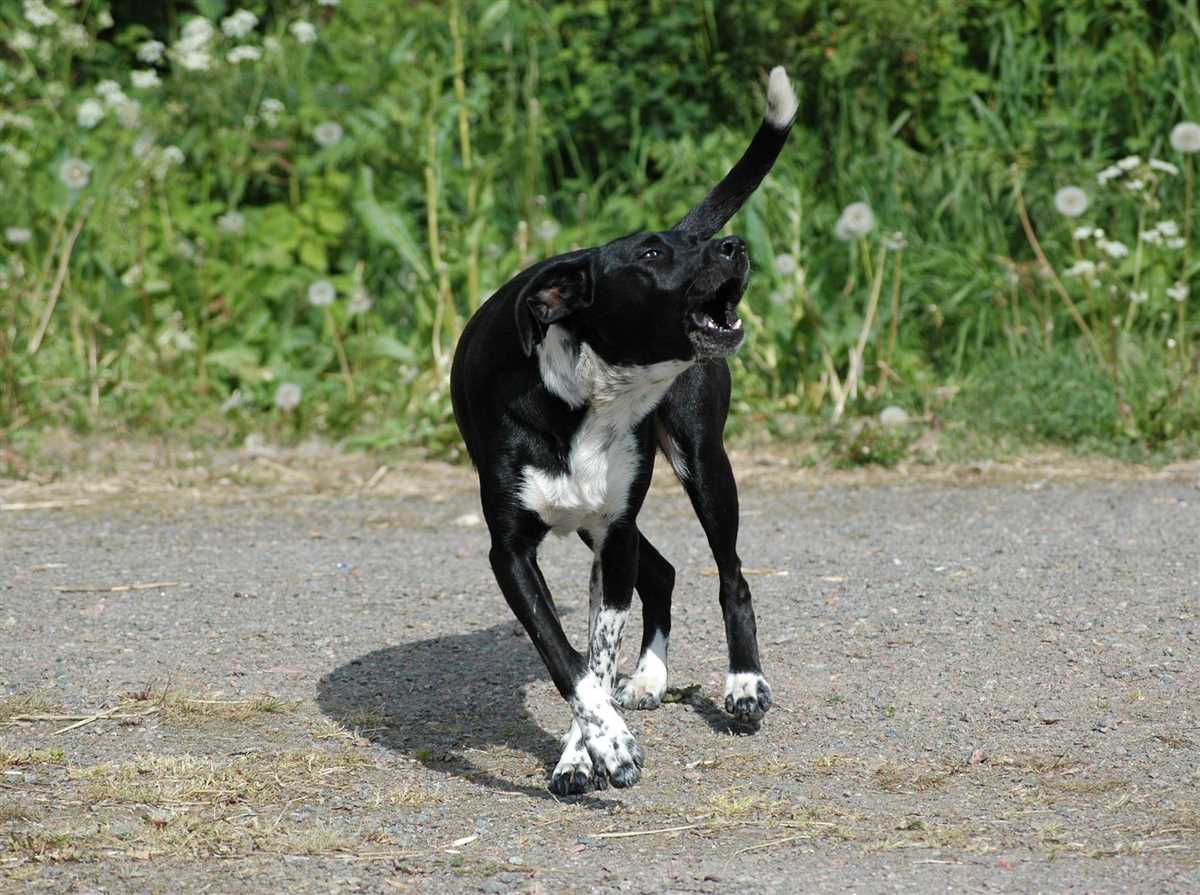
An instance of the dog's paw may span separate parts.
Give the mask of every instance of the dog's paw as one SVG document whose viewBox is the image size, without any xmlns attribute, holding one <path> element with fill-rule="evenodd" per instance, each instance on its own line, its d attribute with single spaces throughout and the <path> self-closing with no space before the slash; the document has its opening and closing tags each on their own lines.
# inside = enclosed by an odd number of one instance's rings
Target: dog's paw
<svg viewBox="0 0 1200 895">
<path fill-rule="evenodd" d="M 643 765 L 643 754 L 632 734 L 626 729 L 614 731 L 610 730 L 587 740 L 587 749 L 593 761 L 597 781 L 611 782 L 614 787 L 625 788 L 634 785 L 640 778 Z"/>
<path fill-rule="evenodd" d="M 727 674 L 725 698 L 725 710 L 741 723 L 758 724 L 772 705 L 771 687 L 761 675 L 754 672 L 740 672 Z"/>
<path fill-rule="evenodd" d="M 627 709 L 638 710 L 652 710 L 660 707 L 662 697 L 665 691 L 665 681 L 649 680 L 638 673 L 632 677 L 623 679 L 619 682 L 614 695 L 614 699 L 618 704 Z"/>
<path fill-rule="evenodd" d="M 604 789 L 607 784 L 603 774 L 597 775 L 593 761 L 588 751 L 583 745 L 583 739 L 577 724 L 573 724 L 564 738 L 564 750 L 552 774 L 549 789 L 554 795 L 561 796 L 581 795 L 593 789 Z"/>
</svg>

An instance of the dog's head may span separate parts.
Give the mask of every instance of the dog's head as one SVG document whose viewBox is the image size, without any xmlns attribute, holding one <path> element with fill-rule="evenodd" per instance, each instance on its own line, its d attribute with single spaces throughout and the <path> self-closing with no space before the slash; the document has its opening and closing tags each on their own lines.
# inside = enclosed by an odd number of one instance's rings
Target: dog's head
<svg viewBox="0 0 1200 895">
<path fill-rule="evenodd" d="M 553 258 L 534 269 L 518 295 L 516 304 L 517 328 L 525 354 L 531 354 L 550 324 L 561 324 L 611 364 L 639 364 L 729 356 L 739 347 L 745 336 L 736 309 L 748 282 L 749 264 L 745 243 L 737 237 L 702 238 L 693 233 L 673 231 L 634 234 L 600 247 Z"/>
</svg>

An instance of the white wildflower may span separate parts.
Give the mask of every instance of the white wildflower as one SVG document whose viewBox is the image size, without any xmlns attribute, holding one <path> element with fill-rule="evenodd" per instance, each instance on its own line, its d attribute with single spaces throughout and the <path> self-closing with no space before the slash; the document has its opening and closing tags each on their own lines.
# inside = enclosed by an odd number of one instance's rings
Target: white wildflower
<svg viewBox="0 0 1200 895">
<path fill-rule="evenodd" d="M 1182 249 L 1185 245 L 1185 241 L 1183 237 L 1174 237 L 1166 239 L 1166 247 L 1173 250 L 1177 250 Z"/>
<path fill-rule="evenodd" d="M 318 0 L 318 5 L 322 6 L 333 7 L 338 7 L 340 0 Z"/>
<path fill-rule="evenodd" d="M 1147 291 L 1143 290 L 1134 290 L 1129 292 L 1129 298 L 1132 303 L 1137 304 L 1142 304 L 1146 302 L 1149 296 Z"/>
<path fill-rule="evenodd" d="M 1177 302 L 1183 302 L 1188 298 L 1190 290 L 1187 284 L 1183 282 L 1176 282 L 1173 286 L 1166 289 L 1167 296 Z"/>
<path fill-rule="evenodd" d="M 32 237 L 32 233 L 28 228 L 16 227 L 8 227 L 5 231 L 5 237 L 7 241 L 12 244 L 23 244 L 29 242 Z"/>
<path fill-rule="evenodd" d="M 219 216 L 216 220 L 217 228 L 223 232 L 231 234 L 237 234 L 242 232 L 244 228 L 245 222 L 244 216 L 239 212 L 235 210 L 231 210 Z"/>
<path fill-rule="evenodd" d="M 324 279 L 320 279 L 313 282 L 309 287 L 307 291 L 308 302 L 315 307 L 325 307 L 331 305 L 336 297 L 336 289 L 330 281 Z"/>
<path fill-rule="evenodd" d="M 271 54 L 278 54 L 283 48 L 283 44 L 278 38 L 273 35 L 268 35 L 263 40 L 263 48 L 266 53 Z"/>
<path fill-rule="evenodd" d="M 883 248 L 889 251 L 900 251 L 907 247 L 907 241 L 905 235 L 902 231 L 895 231 L 890 234 L 884 235 L 881 241 Z"/>
<path fill-rule="evenodd" d="M 1178 124 L 1172 129 L 1169 139 L 1171 145 L 1176 151 L 1187 154 L 1200 153 L 1200 125 L 1194 122 L 1186 121 Z"/>
<path fill-rule="evenodd" d="M 1108 181 L 1122 176 L 1124 172 L 1118 166 L 1109 166 L 1100 172 L 1097 178 L 1099 185 L 1104 186 Z"/>
<path fill-rule="evenodd" d="M 347 305 L 348 312 L 352 315 L 362 314 L 368 312 L 371 308 L 373 304 L 371 297 L 362 287 L 357 287 Z"/>
<path fill-rule="evenodd" d="M 85 48 L 89 45 L 90 39 L 87 30 L 77 23 L 69 23 L 61 28 L 59 33 L 62 41 L 65 46 L 75 49 L 81 49 Z"/>
<path fill-rule="evenodd" d="M 144 159 L 151 151 L 154 147 L 155 138 L 152 134 L 146 133 L 139 136 L 134 142 L 131 148 L 131 152 L 134 157 L 138 159 Z"/>
<path fill-rule="evenodd" d="M 776 271 L 784 277 L 794 275 L 798 268 L 798 263 L 793 255 L 785 253 L 781 253 L 775 257 L 774 264 Z"/>
<path fill-rule="evenodd" d="M 274 400 L 276 407 L 285 412 L 289 412 L 297 407 L 301 401 L 302 393 L 301 387 L 295 383 L 285 382 L 280 384 L 275 393 Z"/>
<path fill-rule="evenodd" d="M 561 228 L 557 221 L 552 218 L 547 217 L 541 221 L 536 230 L 536 234 L 538 238 L 546 242 L 551 242 L 557 237 L 561 230 Z"/>
<path fill-rule="evenodd" d="M 319 145 L 327 147 L 336 144 L 341 140 L 344 134 L 342 126 L 336 122 L 330 121 L 319 123 L 313 130 L 313 138 Z"/>
<path fill-rule="evenodd" d="M 1127 246 L 1120 241 L 1100 240 L 1098 243 L 1101 250 L 1108 254 L 1111 258 L 1118 259 L 1128 256 L 1129 250 Z"/>
<path fill-rule="evenodd" d="M 1078 217 L 1088 208 L 1090 201 L 1086 193 L 1077 186 L 1068 186 L 1060 189 L 1055 194 L 1054 201 L 1056 209 L 1066 217 Z"/>
<path fill-rule="evenodd" d="M 310 22 L 299 20 L 289 26 L 289 31 L 296 40 L 302 44 L 309 44 L 315 42 L 317 38 L 317 30 Z"/>
<path fill-rule="evenodd" d="M 97 83 L 94 89 L 97 95 L 103 98 L 110 104 L 116 100 L 110 100 L 110 97 L 120 97 L 124 95 L 120 84 L 108 78 Z"/>
<path fill-rule="evenodd" d="M 1140 178 L 1131 178 L 1126 184 L 1127 189 L 1132 192 L 1140 192 L 1145 186 L 1145 181 Z"/>
<path fill-rule="evenodd" d="M 40 0 L 25 0 L 23 7 L 24 16 L 34 27 L 47 27 L 55 24 L 58 20 L 58 15 L 50 9 Z"/>
<path fill-rule="evenodd" d="M 102 9 L 98 14 L 96 18 L 96 25 L 99 30 L 106 30 L 113 27 L 115 23 L 110 11 L 106 9 Z"/>
<path fill-rule="evenodd" d="M 11 47 L 16 50 L 25 51 L 31 50 L 36 48 L 37 44 L 36 38 L 30 33 L 25 31 L 17 30 L 13 34 L 9 41 Z"/>
<path fill-rule="evenodd" d="M 231 15 L 223 19 L 221 23 L 221 29 L 228 37 L 240 38 L 251 32 L 258 23 L 258 18 L 254 13 L 244 9 L 239 9 Z"/>
<path fill-rule="evenodd" d="M 122 125 L 128 128 L 136 128 L 140 121 L 141 106 L 137 101 L 128 99 L 123 97 L 123 101 L 115 106 L 115 114 Z"/>
<path fill-rule="evenodd" d="M 1127 172 L 1132 170 L 1141 165 L 1141 160 L 1139 156 L 1135 155 L 1130 155 L 1117 162 L 1116 165 L 1120 170 Z"/>
<path fill-rule="evenodd" d="M 286 108 L 283 103 L 277 99 L 267 97 L 260 102 L 259 113 L 264 122 L 270 127 L 274 127 L 278 125 L 280 117 Z"/>
<path fill-rule="evenodd" d="M 1095 231 L 1093 227 L 1089 226 L 1081 226 L 1074 229 L 1072 235 L 1074 240 L 1085 240 L 1091 237 Z"/>
<path fill-rule="evenodd" d="M 59 178 L 70 190 L 80 190 L 86 187 L 90 181 L 91 166 L 83 160 L 76 158 L 68 158 L 62 162 L 59 168 Z"/>
<path fill-rule="evenodd" d="M 1175 165 L 1169 162 L 1154 158 L 1149 159 L 1149 165 L 1151 169 L 1166 173 L 1167 175 L 1175 176 L 1179 174 L 1179 168 Z"/>
<path fill-rule="evenodd" d="M 105 113 L 103 105 L 97 99 L 89 98 L 80 103 L 77 109 L 76 121 L 79 126 L 88 129 L 94 128 L 103 118 Z"/>
<path fill-rule="evenodd" d="M 120 278 L 121 283 L 127 288 L 133 288 L 140 284 L 143 280 L 143 267 L 139 264 L 134 264 L 123 273 Z"/>
<path fill-rule="evenodd" d="M 177 146 L 173 145 L 169 145 L 163 148 L 163 157 L 169 164 L 179 165 L 183 164 L 185 157 L 185 153 Z"/>
<path fill-rule="evenodd" d="M 1089 260 L 1081 259 L 1065 271 L 1064 275 L 1070 277 L 1083 277 L 1090 278 L 1094 276 L 1096 269 L 1095 263 Z"/>
<path fill-rule="evenodd" d="M 1172 237 L 1178 235 L 1178 226 L 1174 220 L 1162 220 L 1156 224 L 1155 229 L 1165 237 Z"/>
<path fill-rule="evenodd" d="M 149 64 L 156 64 L 162 61 L 165 51 L 165 46 L 162 42 L 155 40 L 149 40 L 140 44 L 137 49 L 136 54 L 139 61 Z"/>
<path fill-rule="evenodd" d="M 137 89 L 149 89 L 157 87 L 161 85 L 161 81 L 157 72 L 153 69 L 147 69 L 143 70 L 133 70 L 130 74 L 130 78 L 132 86 Z"/>
<path fill-rule="evenodd" d="M 186 70 L 191 71 L 207 71 L 211 67 L 212 57 L 206 52 L 202 50 L 188 50 L 179 53 L 176 58 L 180 66 Z"/>
<path fill-rule="evenodd" d="M 204 17 L 193 17 L 186 24 L 182 30 L 180 42 L 194 48 L 205 45 L 211 41 L 215 35 L 215 27 Z"/>
<path fill-rule="evenodd" d="M 868 204 L 864 202 L 854 202 L 844 208 L 835 227 L 835 235 L 839 240 L 848 241 L 863 237 L 875 227 L 875 218 L 873 212 Z"/>
<path fill-rule="evenodd" d="M 230 64 L 238 64 L 244 61 L 256 61 L 262 58 L 262 52 L 258 47 L 247 45 L 243 45 L 232 48 L 225 57 Z"/>
<path fill-rule="evenodd" d="M 1152 230 L 1146 230 L 1139 233 L 1139 240 L 1150 245 L 1159 245 L 1163 240 L 1163 235 L 1156 229 Z"/>
</svg>

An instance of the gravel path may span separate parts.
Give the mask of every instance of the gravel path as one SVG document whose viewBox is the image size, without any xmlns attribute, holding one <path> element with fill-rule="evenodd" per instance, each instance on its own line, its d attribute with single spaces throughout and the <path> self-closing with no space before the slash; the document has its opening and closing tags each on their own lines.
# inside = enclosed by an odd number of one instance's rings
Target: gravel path
<svg viewBox="0 0 1200 895">
<path fill-rule="evenodd" d="M 493 583 L 469 471 L 429 474 L 406 467 L 404 488 L 387 493 L 283 493 L 217 485 L 0 515 L 0 719 L 115 713 L 61 734 L 71 720 L 12 720 L 0 730 L 0 886 L 16 891 L 497 892 L 1194 891 L 1200 881 L 1200 492 L 1195 471 L 1145 480 L 847 485 L 751 476 L 743 490 L 742 554 L 758 610 L 761 645 L 777 704 L 757 735 L 740 735 L 719 710 L 725 658 L 713 563 L 684 495 L 671 481 L 656 482 L 642 528 L 678 570 L 670 675 L 681 701 L 628 717 L 647 757 L 639 786 L 556 802 L 544 788 L 568 714 Z M 575 540 L 548 540 L 542 564 L 576 643 L 586 628 L 587 551 Z M 633 621 L 626 635 L 625 667 L 641 630 Z M 104 592 L 96 588 L 166 582 L 164 586 Z"/>
</svg>

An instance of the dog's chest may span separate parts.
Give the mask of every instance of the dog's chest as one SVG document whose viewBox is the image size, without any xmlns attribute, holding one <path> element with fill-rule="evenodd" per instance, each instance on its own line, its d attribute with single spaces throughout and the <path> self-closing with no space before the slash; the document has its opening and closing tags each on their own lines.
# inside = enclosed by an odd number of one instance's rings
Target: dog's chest
<svg viewBox="0 0 1200 895">
<path fill-rule="evenodd" d="M 655 408 L 677 376 L 691 365 L 689 361 L 670 361 L 642 366 L 615 366 L 607 364 L 586 345 L 577 346 L 560 327 L 552 326 L 538 350 L 540 373 L 545 387 L 575 409 L 586 407 L 585 417 L 572 437 L 565 472 L 547 470 L 531 465 L 524 467 L 520 498 L 524 507 L 536 513 L 546 525 L 560 535 L 583 529 L 600 536 L 612 521 L 625 514 L 631 486 L 639 474 L 643 460 L 636 435 L 637 425 Z"/>
</svg>

